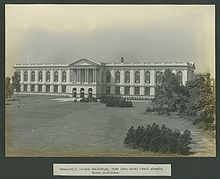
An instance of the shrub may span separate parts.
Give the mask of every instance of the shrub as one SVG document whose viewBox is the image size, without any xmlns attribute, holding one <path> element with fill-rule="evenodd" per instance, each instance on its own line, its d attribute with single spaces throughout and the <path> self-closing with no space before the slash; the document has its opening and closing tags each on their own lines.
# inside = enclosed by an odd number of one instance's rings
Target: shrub
<svg viewBox="0 0 220 179">
<path fill-rule="evenodd" d="M 158 152 L 165 153 L 173 153 L 182 154 L 186 155 L 191 153 L 190 152 L 191 147 L 188 146 L 192 143 L 191 133 L 189 130 L 185 130 L 182 134 L 178 129 L 172 130 L 164 125 L 163 124 L 161 128 L 155 123 L 151 124 L 153 125 L 147 125 L 147 127 L 139 126 L 135 130 L 133 126 L 129 129 L 126 136 L 124 140 L 124 143 L 127 147 L 135 149 L 140 149 L 146 151 Z"/>
<path fill-rule="evenodd" d="M 100 98 L 100 102 L 106 104 L 107 107 L 132 107 L 133 105 L 134 104 L 130 101 L 132 100 L 127 100 L 121 97 L 105 96 L 104 96 Z"/>
</svg>

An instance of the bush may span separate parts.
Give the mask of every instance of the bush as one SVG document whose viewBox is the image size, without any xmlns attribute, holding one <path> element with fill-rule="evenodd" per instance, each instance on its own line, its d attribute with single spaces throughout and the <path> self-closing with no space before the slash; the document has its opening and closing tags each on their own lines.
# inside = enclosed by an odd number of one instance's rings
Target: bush
<svg viewBox="0 0 220 179">
<path fill-rule="evenodd" d="M 164 125 L 163 124 L 161 128 L 155 123 L 151 124 L 153 125 L 147 125 L 147 127 L 139 126 L 135 130 L 133 126 L 128 130 L 125 140 L 124 138 L 124 143 L 127 147 L 135 149 L 140 149 L 146 151 L 158 152 L 165 153 L 172 153 L 183 154 L 185 155 L 190 154 L 190 149 L 192 148 L 188 146 L 192 143 L 191 133 L 189 130 L 185 130 L 182 134 L 178 129 L 175 129 L 174 131 Z"/>
<path fill-rule="evenodd" d="M 92 98 L 86 97 L 87 98 L 83 98 L 79 101 L 82 102 L 88 102 L 86 103 L 91 102 L 97 102 L 97 98 L 93 97 Z"/>
<path fill-rule="evenodd" d="M 105 96 L 104 96 L 100 98 L 100 102 L 106 104 L 107 107 L 132 107 L 133 105 L 134 104 L 130 101 L 132 100 L 127 100 L 121 97 Z"/>
</svg>

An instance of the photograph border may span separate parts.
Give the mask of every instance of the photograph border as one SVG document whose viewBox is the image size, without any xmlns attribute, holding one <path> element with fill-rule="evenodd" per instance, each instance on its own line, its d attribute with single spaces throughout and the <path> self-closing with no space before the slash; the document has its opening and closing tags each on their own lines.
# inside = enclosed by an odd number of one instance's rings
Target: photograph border
<svg viewBox="0 0 220 179">
<path fill-rule="evenodd" d="M 82 1 L 64 0 L 60 1 L 56 0 L 49 0 L 45 1 L 41 0 L 23 0 L 19 1 L 13 0 L 4 0 L 0 7 L 0 57 L 1 63 L 0 67 L 1 69 L 0 78 L 1 82 L 0 95 L 0 117 L 1 115 L 0 124 L 0 178 L 8 179 L 13 178 L 56 178 L 53 174 L 53 163 L 70 163 L 74 164 L 91 163 L 113 163 L 148 164 L 172 164 L 172 174 L 171 178 L 216 178 L 220 176 L 220 172 L 217 166 L 220 166 L 219 147 L 219 121 L 218 123 L 219 113 L 218 111 L 219 107 L 219 78 L 217 78 L 219 75 L 220 64 L 218 58 L 220 56 L 219 33 L 220 11 L 219 7 L 220 5 L 219 1 L 200 0 L 186 1 L 156 1 L 151 0 L 133 1 L 102 1 L 93 0 L 92 2 L 87 0 Z M 164 5 L 168 4 L 183 5 L 215 5 L 215 63 L 216 93 L 216 131 L 216 157 L 163 157 L 165 158 L 159 157 L 5 157 L 5 86 L 5 36 L 5 4 L 147 4 L 159 4 Z M 94 176 L 90 178 L 98 178 Z M 153 178 L 159 178 L 158 176 Z"/>
</svg>

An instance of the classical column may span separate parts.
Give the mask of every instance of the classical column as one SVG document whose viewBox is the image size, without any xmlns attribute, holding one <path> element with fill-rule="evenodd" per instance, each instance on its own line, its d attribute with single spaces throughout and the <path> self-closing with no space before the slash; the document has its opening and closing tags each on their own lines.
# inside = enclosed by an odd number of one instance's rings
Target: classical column
<svg viewBox="0 0 220 179">
<path fill-rule="evenodd" d="M 93 69 L 93 82 L 96 82 L 96 69 Z"/>
<path fill-rule="evenodd" d="M 120 85 L 124 85 L 125 83 L 125 77 L 124 79 L 125 75 L 124 77 L 125 73 L 125 70 L 120 70 Z"/>
<path fill-rule="evenodd" d="M 61 84 L 62 80 L 62 72 L 60 68 L 58 71 L 58 83 Z"/>
<path fill-rule="evenodd" d="M 111 83 L 115 83 L 115 70 L 110 70 L 111 76 Z"/>
<path fill-rule="evenodd" d="M 152 87 L 150 87 L 150 93 L 151 97 L 153 95 L 155 95 L 155 90 L 154 86 Z"/>
<path fill-rule="evenodd" d="M 187 81 L 187 70 L 180 70 L 182 73 L 182 79 L 183 85 L 185 85 Z"/>
<path fill-rule="evenodd" d="M 154 86 L 155 86 L 155 78 L 156 78 L 155 74 L 155 70 L 151 70 L 150 73 L 150 84 Z"/>
<path fill-rule="evenodd" d="M 143 85 L 144 85 L 145 81 L 144 76 L 144 70 L 140 70 L 140 84 Z"/>
<path fill-rule="evenodd" d="M 52 68 L 50 71 L 50 82 L 53 83 L 54 83 L 54 72 Z"/>
<path fill-rule="evenodd" d="M 70 81 L 70 69 L 68 69 L 66 74 L 67 76 L 66 75 L 67 81 L 66 81 L 69 85 Z"/>
<path fill-rule="evenodd" d="M 145 87 L 141 86 L 143 87 L 140 87 L 140 95 L 145 95 Z"/>
<path fill-rule="evenodd" d="M 130 84 L 133 85 L 134 85 L 134 70 L 131 70 L 130 73 Z"/>
<path fill-rule="evenodd" d="M 24 83 L 24 70 L 21 70 L 20 73 L 20 83 Z"/>
<path fill-rule="evenodd" d="M 31 70 L 28 70 L 28 83 L 32 82 L 31 81 Z"/>
<path fill-rule="evenodd" d="M 42 82 L 45 83 L 46 81 L 46 70 L 44 69 L 42 73 L 43 77 Z M 42 88 L 42 90 L 43 90 L 43 89 Z"/>
<path fill-rule="evenodd" d="M 35 70 L 35 82 L 38 83 L 38 70 Z M 36 88 L 36 87 L 35 86 L 35 88 Z"/>
</svg>

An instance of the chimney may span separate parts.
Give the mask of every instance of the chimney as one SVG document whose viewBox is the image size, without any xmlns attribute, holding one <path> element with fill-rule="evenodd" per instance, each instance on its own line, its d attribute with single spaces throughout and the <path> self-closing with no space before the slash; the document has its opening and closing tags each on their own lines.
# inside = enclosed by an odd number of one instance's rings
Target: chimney
<svg viewBox="0 0 220 179">
<path fill-rule="evenodd" d="M 121 57 L 121 63 L 124 63 L 124 57 Z"/>
</svg>

